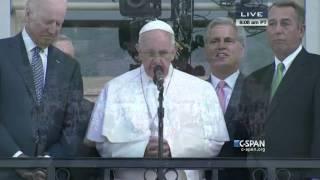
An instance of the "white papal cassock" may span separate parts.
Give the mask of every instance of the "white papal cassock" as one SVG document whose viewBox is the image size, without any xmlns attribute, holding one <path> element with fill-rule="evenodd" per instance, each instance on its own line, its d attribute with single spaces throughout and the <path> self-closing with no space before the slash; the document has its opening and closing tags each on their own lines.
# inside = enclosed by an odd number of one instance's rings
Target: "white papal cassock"
<svg viewBox="0 0 320 180">
<path fill-rule="evenodd" d="M 96 142 L 99 153 L 104 157 L 143 157 L 150 136 L 157 135 L 157 131 L 158 119 L 157 115 L 158 99 L 158 91 L 151 79 L 145 72 L 144 67 L 141 67 L 126 73 L 108 82 L 100 94 L 95 106 L 88 129 L 86 137 L 88 140 Z M 172 157 L 213 157 L 217 155 L 225 141 L 229 141 L 229 138 L 222 111 L 214 89 L 208 82 L 175 69 L 171 65 L 167 76 L 164 83 L 164 137 L 168 142 Z M 144 170 L 131 170 L 120 170 L 115 172 L 116 178 L 123 180 L 142 180 L 144 175 Z M 197 180 L 202 178 L 201 171 L 189 170 L 184 172 L 188 180 Z"/>
</svg>

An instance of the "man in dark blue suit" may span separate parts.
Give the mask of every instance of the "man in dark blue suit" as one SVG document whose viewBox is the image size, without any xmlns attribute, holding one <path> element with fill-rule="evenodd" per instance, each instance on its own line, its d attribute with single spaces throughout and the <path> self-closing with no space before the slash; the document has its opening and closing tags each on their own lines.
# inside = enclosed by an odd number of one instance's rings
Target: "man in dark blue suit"
<svg viewBox="0 0 320 180">
<path fill-rule="evenodd" d="M 99 157 L 99 155 L 96 150 L 96 149 L 85 144 L 83 140 L 85 136 L 89 122 L 94 105 L 94 103 L 90 101 L 85 98 L 83 98 L 81 102 L 80 114 L 79 121 L 77 125 L 77 134 L 79 138 L 84 143 L 77 144 L 81 146 L 79 147 L 78 147 L 76 156 L 83 157 Z M 53 44 L 56 48 L 60 49 L 60 50 L 74 59 L 76 58 L 75 53 L 75 49 L 73 45 L 72 41 L 68 36 L 61 34 L 56 38 L 56 39 Z"/>
<path fill-rule="evenodd" d="M 205 47 L 206 56 L 211 68 L 211 73 L 208 81 L 212 84 L 215 89 L 219 99 L 221 107 L 223 111 L 230 139 L 230 141 L 225 143 L 218 157 L 241 157 L 245 158 L 246 154 L 245 152 L 241 152 L 239 148 L 233 147 L 233 139 L 245 139 L 247 134 L 244 126 L 238 120 L 237 113 L 240 100 L 241 89 L 244 76 L 239 70 L 240 62 L 243 59 L 245 51 L 245 45 L 246 35 L 244 29 L 235 25 L 232 19 L 224 17 L 213 19 L 208 26 Z M 248 179 L 246 170 L 238 169 L 227 169 L 219 171 L 219 179 L 225 180 L 238 179 Z"/>
<path fill-rule="evenodd" d="M 267 37 L 274 54 L 274 62 L 271 64 L 255 72 L 246 79 L 244 85 L 243 94 L 241 97 L 241 103 L 243 106 L 243 115 L 242 119 L 247 122 L 247 126 L 252 139 L 261 140 L 265 140 L 265 152 L 260 152 L 250 153 L 250 156 L 258 158 L 270 158 L 274 159 L 285 158 L 320 158 L 320 152 L 320 70 L 320 56 L 309 53 L 303 48 L 302 43 L 305 28 L 304 23 L 304 10 L 295 3 L 291 1 L 274 3 L 269 9 L 269 13 L 267 31 Z M 295 171 L 288 169 L 283 173 L 277 173 L 279 179 L 283 179 L 290 175 L 292 179 L 301 179 L 314 176 L 302 171 Z"/>
<path fill-rule="evenodd" d="M 0 157 L 72 157 L 76 152 L 76 146 L 70 142 L 77 141 L 76 132 L 77 121 L 79 120 L 79 106 L 83 97 L 83 87 L 79 64 L 76 61 L 51 45 L 59 33 L 64 19 L 67 8 L 67 4 L 66 0 L 28 0 L 26 4 L 25 18 L 26 24 L 21 33 L 13 37 L 0 40 L 0 138 L 1 142 L 0 153 Z M 36 171 L 31 171 L 19 170 L 17 174 L 13 171 L 9 172 L 3 170 L 0 174 L 0 179 L 27 179 L 36 174 L 45 179 L 45 173 Z"/>
<path fill-rule="evenodd" d="M 85 98 L 82 99 L 80 111 L 80 116 L 79 120 L 77 124 L 77 137 L 79 138 L 80 142 L 76 142 L 76 145 L 78 145 L 77 150 L 76 157 L 100 157 L 98 153 L 94 147 L 91 147 L 85 144 L 83 140 L 85 136 L 91 115 L 94 105 L 94 103 L 90 101 Z M 75 53 L 75 49 L 73 45 L 72 41 L 68 36 L 61 34 L 56 38 L 56 39 L 53 44 L 54 46 L 62 51 L 66 54 L 75 59 L 76 58 Z M 71 175 L 72 179 L 79 180 L 84 180 L 93 179 L 97 178 L 100 174 L 98 170 L 94 169 L 85 169 L 87 170 L 79 169 L 72 169 L 71 171 Z"/>
</svg>

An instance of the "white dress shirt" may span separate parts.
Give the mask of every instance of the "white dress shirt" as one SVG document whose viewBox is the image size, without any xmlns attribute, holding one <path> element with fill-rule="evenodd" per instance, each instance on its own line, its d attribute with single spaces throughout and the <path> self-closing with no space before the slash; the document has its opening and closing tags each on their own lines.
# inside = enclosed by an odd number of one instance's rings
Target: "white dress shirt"
<svg viewBox="0 0 320 180">
<path fill-rule="evenodd" d="M 211 73 L 211 83 L 215 90 L 217 89 L 217 86 L 220 81 L 225 81 L 226 85 L 223 89 L 225 93 L 226 99 L 226 109 L 227 109 L 229 102 L 231 98 L 232 94 L 233 91 L 238 77 L 240 73 L 238 69 L 237 71 L 230 75 L 226 78 L 223 80 L 220 79 L 215 76 Z"/>
<path fill-rule="evenodd" d="M 283 73 L 283 77 L 284 76 L 293 62 L 296 57 L 302 49 L 302 45 L 300 44 L 298 48 L 292 53 L 282 61 L 281 61 L 276 57 L 274 57 L 275 61 L 275 65 L 274 69 L 275 67 L 274 75 L 275 75 L 278 64 L 282 62 L 284 64 L 285 68 Z"/>
</svg>

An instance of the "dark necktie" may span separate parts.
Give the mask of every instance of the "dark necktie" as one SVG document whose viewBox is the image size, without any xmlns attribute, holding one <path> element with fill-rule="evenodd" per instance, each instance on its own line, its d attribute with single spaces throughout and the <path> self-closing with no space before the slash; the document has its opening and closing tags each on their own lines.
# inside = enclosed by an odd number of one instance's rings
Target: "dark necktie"
<svg viewBox="0 0 320 180">
<path fill-rule="evenodd" d="M 43 91 L 44 83 L 44 73 L 42 61 L 39 52 L 40 54 L 40 48 L 38 47 L 34 47 L 32 51 L 33 52 L 32 57 L 32 61 L 31 63 L 33 74 L 35 89 L 36 93 L 37 103 L 40 104 Z"/>
</svg>

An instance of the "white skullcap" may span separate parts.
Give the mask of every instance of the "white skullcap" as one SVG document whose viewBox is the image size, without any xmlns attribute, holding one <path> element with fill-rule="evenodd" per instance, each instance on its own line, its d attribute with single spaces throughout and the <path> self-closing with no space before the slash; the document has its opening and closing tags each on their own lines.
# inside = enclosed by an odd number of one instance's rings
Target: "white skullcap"
<svg viewBox="0 0 320 180">
<path fill-rule="evenodd" d="M 174 32 L 170 25 L 163 21 L 159 20 L 153 20 L 155 21 L 151 21 L 144 25 L 141 29 L 139 33 L 139 35 L 140 35 L 145 32 L 153 30 L 162 30 L 174 35 Z"/>
</svg>

